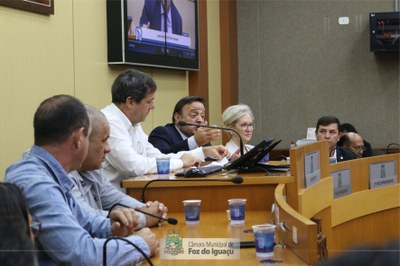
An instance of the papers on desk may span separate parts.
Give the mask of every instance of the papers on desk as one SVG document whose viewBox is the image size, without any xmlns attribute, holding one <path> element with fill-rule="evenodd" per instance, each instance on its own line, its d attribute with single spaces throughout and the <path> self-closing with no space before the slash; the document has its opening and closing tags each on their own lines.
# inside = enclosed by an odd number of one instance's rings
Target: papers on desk
<svg viewBox="0 0 400 266">
<path fill-rule="evenodd" d="M 269 171 L 286 172 L 290 171 L 290 164 L 287 163 L 287 161 L 271 161 L 267 162 L 259 162 L 258 164 L 265 168 Z"/>
<path fill-rule="evenodd" d="M 225 157 L 224 156 L 221 160 L 217 161 L 213 161 L 210 163 L 202 167 L 213 166 L 225 166 L 225 164 L 227 164 L 229 162 L 227 158 Z"/>
</svg>

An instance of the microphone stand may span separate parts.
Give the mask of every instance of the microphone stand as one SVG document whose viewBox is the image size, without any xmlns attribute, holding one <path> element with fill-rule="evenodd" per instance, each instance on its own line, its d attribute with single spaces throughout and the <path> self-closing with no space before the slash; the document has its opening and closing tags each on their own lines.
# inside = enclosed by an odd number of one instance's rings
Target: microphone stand
<svg viewBox="0 0 400 266">
<path fill-rule="evenodd" d="M 188 123 L 184 121 L 178 121 L 178 125 L 183 126 L 190 126 L 203 127 L 207 128 L 223 130 L 227 131 L 231 131 L 235 133 L 236 133 L 239 138 L 240 144 L 240 155 L 243 156 L 244 152 L 244 147 L 242 138 L 239 132 L 234 129 L 230 128 L 215 126 L 211 126 L 198 124 Z"/>
<path fill-rule="evenodd" d="M 107 266 L 107 245 L 110 240 L 121 240 L 126 242 L 136 248 L 137 251 L 141 253 L 144 258 L 146 259 L 149 264 L 149 265 L 153 266 L 153 265 L 150 259 L 137 245 L 125 238 L 119 237 L 110 237 L 104 242 L 103 247 L 103 265 L 106 266 Z"/>
<path fill-rule="evenodd" d="M 166 9 L 166 3 L 165 5 L 162 3 L 163 10 L 163 14 L 161 15 L 163 15 L 164 23 L 164 30 L 163 28 L 164 34 L 164 49 L 165 49 L 164 53 L 166 56 L 167 52 L 167 46 L 168 48 L 167 39 L 167 35 L 168 25 L 167 27 L 168 19 L 168 15 Z M 162 2 L 164 1 L 160 1 Z"/>
<path fill-rule="evenodd" d="M 116 206 L 120 206 L 122 207 L 134 209 L 136 211 L 152 217 L 157 218 L 161 221 L 166 221 L 170 224 L 175 225 L 178 223 L 177 219 L 173 218 L 167 218 L 167 219 L 160 216 L 157 216 L 153 214 L 149 213 L 137 208 L 133 208 L 129 206 L 123 204 L 117 203 L 113 205 L 112 205 L 108 213 L 107 218 L 109 218 L 111 212 Z"/>
<path fill-rule="evenodd" d="M 196 179 L 192 178 L 188 179 L 154 179 L 146 183 L 142 190 L 141 198 L 141 202 L 145 203 L 145 192 L 147 188 L 151 183 L 159 181 L 176 182 L 180 182 L 191 181 L 189 182 L 198 181 L 212 181 L 227 182 L 231 182 L 236 184 L 240 184 L 243 182 L 243 178 L 238 176 L 235 177 L 230 179 Z"/>
</svg>

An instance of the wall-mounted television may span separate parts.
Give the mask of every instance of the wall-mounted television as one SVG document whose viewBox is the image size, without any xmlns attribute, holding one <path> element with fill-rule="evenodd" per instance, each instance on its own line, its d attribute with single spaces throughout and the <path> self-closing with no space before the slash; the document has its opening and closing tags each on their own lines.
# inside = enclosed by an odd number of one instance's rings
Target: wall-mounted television
<svg viewBox="0 0 400 266">
<path fill-rule="evenodd" d="M 370 13 L 370 50 L 373 52 L 400 52 L 400 12 L 380 12 L 378 13 Z"/>
<path fill-rule="evenodd" d="M 108 64 L 123 64 L 189 70 L 199 70 L 198 10 L 198 4 L 197 0 L 107 0 Z"/>
</svg>

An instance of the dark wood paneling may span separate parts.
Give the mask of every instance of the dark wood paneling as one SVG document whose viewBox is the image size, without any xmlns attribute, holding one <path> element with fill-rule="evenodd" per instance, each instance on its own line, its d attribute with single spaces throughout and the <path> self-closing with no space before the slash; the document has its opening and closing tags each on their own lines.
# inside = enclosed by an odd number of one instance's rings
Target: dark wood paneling
<svg viewBox="0 0 400 266">
<path fill-rule="evenodd" d="M 238 103 L 238 59 L 237 36 L 236 2 L 236 0 L 220 0 L 220 35 L 221 67 L 221 113 L 228 107 Z M 227 136 L 223 135 L 223 143 L 227 142 Z"/>
<path fill-rule="evenodd" d="M 209 102 L 208 83 L 208 48 L 207 25 L 207 4 L 206 0 L 198 0 L 199 24 L 199 71 L 189 71 L 189 95 L 194 96 L 203 96 L 207 103 Z M 209 108 L 207 107 L 206 120 L 208 120 Z"/>
</svg>

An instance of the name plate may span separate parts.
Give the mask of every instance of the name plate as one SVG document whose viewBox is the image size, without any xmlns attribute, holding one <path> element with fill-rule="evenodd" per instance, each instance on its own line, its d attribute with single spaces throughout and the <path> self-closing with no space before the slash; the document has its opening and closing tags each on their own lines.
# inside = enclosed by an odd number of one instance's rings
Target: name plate
<svg viewBox="0 0 400 266">
<path fill-rule="evenodd" d="M 334 197 L 335 199 L 352 193 L 351 173 L 351 169 L 344 169 L 333 172 L 330 173 L 333 178 L 334 192 Z"/>
<path fill-rule="evenodd" d="M 320 152 L 317 150 L 310 153 L 306 154 L 305 153 L 304 160 L 305 182 L 305 184 L 306 188 L 320 181 Z"/>
<path fill-rule="evenodd" d="M 397 184 L 397 177 L 396 172 L 397 174 L 397 168 L 396 161 L 386 161 L 384 162 L 374 163 L 369 165 L 369 171 L 370 189 L 373 189 L 392 185 Z"/>
<path fill-rule="evenodd" d="M 135 34 L 136 32 L 136 40 L 143 41 L 145 41 L 154 43 L 163 44 L 167 43 L 168 44 L 176 47 L 189 48 L 191 45 L 191 38 L 187 36 L 184 36 L 166 32 L 162 31 L 154 30 L 146 28 L 140 27 L 136 27 Z"/>
</svg>

